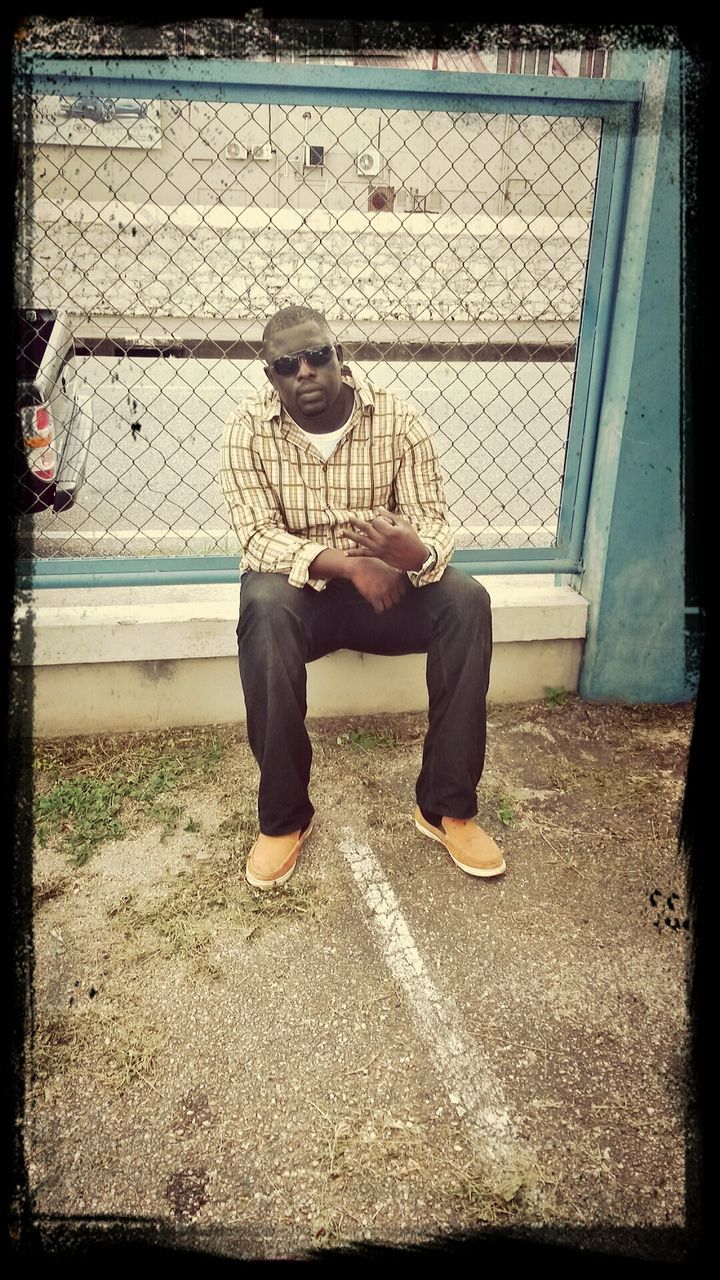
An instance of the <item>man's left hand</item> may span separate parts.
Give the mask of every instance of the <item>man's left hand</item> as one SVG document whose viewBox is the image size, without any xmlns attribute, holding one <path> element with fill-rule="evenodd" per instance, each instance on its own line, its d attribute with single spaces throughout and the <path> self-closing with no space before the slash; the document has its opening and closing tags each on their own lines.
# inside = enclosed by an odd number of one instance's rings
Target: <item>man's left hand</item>
<svg viewBox="0 0 720 1280">
<path fill-rule="evenodd" d="M 353 531 L 347 534 L 358 546 L 346 552 L 347 557 L 368 556 L 380 559 L 395 569 L 415 571 L 419 570 L 427 558 L 428 551 L 410 522 L 396 512 L 392 512 L 382 506 L 371 522 L 356 520 L 350 521 Z"/>
</svg>

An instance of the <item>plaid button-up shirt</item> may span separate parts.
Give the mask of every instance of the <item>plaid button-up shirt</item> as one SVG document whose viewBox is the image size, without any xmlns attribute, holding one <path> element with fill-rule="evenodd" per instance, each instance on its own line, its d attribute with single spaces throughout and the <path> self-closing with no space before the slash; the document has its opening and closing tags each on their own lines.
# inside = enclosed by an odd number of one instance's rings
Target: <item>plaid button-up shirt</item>
<svg viewBox="0 0 720 1280">
<path fill-rule="evenodd" d="M 354 409 L 330 457 L 326 461 L 283 409 L 278 393 L 270 383 L 235 409 L 225 425 L 221 449 L 220 482 L 242 550 L 241 569 L 287 574 L 290 585 L 324 589 L 327 580 L 310 578 L 308 569 L 317 555 L 326 548 L 347 549 L 357 546 L 348 535 L 351 519 L 371 520 L 381 505 L 400 513 L 413 525 L 423 543 L 436 551 L 437 561 L 432 569 L 407 575 L 416 587 L 440 580 L 454 550 L 454 537 L 447 520 L 447 511 L 438 459 L 429 428 L 415 407 L 365 379 L 356 369 L 343 365 L 343 379 L 355 392 Z"/>
</svg>

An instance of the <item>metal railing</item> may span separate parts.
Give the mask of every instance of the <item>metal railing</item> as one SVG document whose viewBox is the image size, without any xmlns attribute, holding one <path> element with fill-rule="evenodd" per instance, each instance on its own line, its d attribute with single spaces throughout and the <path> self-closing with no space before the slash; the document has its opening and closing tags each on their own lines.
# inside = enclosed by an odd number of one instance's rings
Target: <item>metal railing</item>
<svg viewBox="0 0 720 1280">
<path fill-rule="evenodd" d="M 627 179 L 637 85 L 608 81 L 554 81 L 537 77 L 294 67 L 250 63 L 121 61 L 94 65 L 30 58 L 24 72 L 31 90 L 18 131 L 25 148 L 17 304 L 69 312 L 76 337 L 74 364 L 92 397 L 94 428 L 83 486 L 71 510 L 42 513 L 23 531 L 26 577 L 37 585 L 92 582 L 230 580 L 237 572 L 237 551 L 217 481 L 219 439 L 229 410 L 264 377 L 257 355 L 263 324 L 277 307 L 303 302 L 324 312 L 346 356 L 374 379 L 415 402 L 434 427 L 461 566 L 475 572 L 569 572 L 578 568 Z"/>
</svg>

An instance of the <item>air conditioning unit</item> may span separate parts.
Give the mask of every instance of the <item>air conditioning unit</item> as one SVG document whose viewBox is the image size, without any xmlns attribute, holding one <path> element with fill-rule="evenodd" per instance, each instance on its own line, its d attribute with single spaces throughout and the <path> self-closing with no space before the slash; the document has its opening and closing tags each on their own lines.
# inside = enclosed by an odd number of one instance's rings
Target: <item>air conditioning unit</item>
<svg viewBox="0 0 720 1280">
<path fill-rule="evenodd" d="M 225 158 L 233 160 L 243 160 L 248 158 L 248 150 L 244 145 L 236 141 L 230 141 L 225 148 Z"/>
<path fill-rule="evenodd" d="M 374 148 L 370 147 L 358 153 L 356 160 L 356 166 L 358 174 L 362 176 L 377 176 L 380 172 L 383 162 L 382 155 Z"/>
<path fill-rule="evenodd" d="M 316 145 L 306 144 L 304 150 L 304 168 L 310 168 L 323 167 L 325 162 L 325 147 Z"/>
<path fill-rule="evenodd" d="M 262 161 L 264 162 L 271 161 L 273 157 L 273 149 L 271 143 L 265 143 L 263 144 L 252 146 L 252 159 L 256 161 Z"/>
</svg>

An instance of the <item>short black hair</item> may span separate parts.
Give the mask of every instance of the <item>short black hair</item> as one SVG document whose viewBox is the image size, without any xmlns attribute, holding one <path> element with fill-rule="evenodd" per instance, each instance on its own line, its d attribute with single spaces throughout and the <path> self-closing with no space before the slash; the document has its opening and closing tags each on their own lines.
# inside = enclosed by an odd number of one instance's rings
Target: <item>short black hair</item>
<svg viewBox="0 0 720 1280">
<path fill-rule="evenodd" d="M 332 337 L 328 323 L 324 314 L 307 306 L 292 306 L 283 308 L 274 314 L 267 323 L 263 332 L 262 341 L 262 352 L 265 356 L 268 341 L 275 332 L 303 323 L 314 322 L 325 330 Z"/>
</svg>

